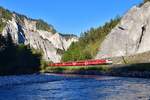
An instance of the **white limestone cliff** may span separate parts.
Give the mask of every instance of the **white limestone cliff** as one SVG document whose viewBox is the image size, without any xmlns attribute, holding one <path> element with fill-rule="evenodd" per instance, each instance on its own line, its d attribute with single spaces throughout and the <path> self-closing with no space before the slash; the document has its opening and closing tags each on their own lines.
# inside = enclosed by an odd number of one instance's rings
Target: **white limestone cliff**
<svg viewBox="0 0 150 100">
<path fill-rule="evenodd" d="M 116 56 L 126 56 L 134 54 L 141 53 L 145 52 L 150 51 L 150 2 L 148 2 L 141 6 L 142 7 L 135 6 L 128 11 L 122 18 L 120 23 L 107 35 L 105 40 L 103 41 L 101 45 L 98 53 L 96 57 L 97 58 L 118 57 Z"/>
<path fill-rule="evenodd" d="M 22 23 L 16 18 L 18 16 L 15 14 L 13 14 L 12 20 L 7 21 L 7 23 L 1 34 L 6 37 L 7 33 L 10 33 L 14 42 L 18 44 L 20 44 L 31 45 L 29 46 L 35 49 L 38 49 L 42 51 L 44 55 L 43 56 L 44 59 L 48 61 L 59 62 L 61 59 L 61 53 L 60 55 L 57 51 L 58 49 L 63 50 L 67 50 L 72 42 L 74 42 L 78 41 L 78 38 L 76 37 L 71 37 L 67 40 L 66 38 L 62 36 L 58 33 L 54 33 L 46 31 L 40 30 L 39 31 L 36 27 L 36 20 L 32 20 L 25 18 L 24 19 Z"/>
</svg>

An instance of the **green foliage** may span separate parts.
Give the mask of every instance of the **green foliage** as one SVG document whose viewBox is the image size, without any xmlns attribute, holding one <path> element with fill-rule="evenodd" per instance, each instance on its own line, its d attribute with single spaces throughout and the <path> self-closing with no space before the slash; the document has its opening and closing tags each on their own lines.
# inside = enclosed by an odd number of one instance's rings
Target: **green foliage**
<svg viewBox="0 0 150 100">
<path fill-rule="evenodd" d="M 6 23 L 1 20 L 3 19 L 0 19 L 0 31 L 1 33 L 6 25 Z"/>
<path fill-rule="evenodd" d="M 81 46 L 77 43 L 72 43 L 72 44 L 68 50 L 63 54 L 62 59 L 64 61 L 74 61 L 86 59 L 91 59 L 91 55 L 90 55 L 89 51 L 83 50 L 84 48 L 85 47 Z"/>
<path fill-rule="evenodd" d="M 67 40 L 68 40 L 73 37 L 78 37 L 76 35 L 72 34 L 64 34 L 58 33 Z"/>
<path fill-rule="evenodd" d="M 4 27 L 6 26 L 6 21 L 13 19 L 12 18 L 12 14 L 9 10 L 3 9 L 5 8 L 0 7 L 0 32 L 2 32 Z M 4 22 L 4 20 L 5 20 L 5 21 Z"/>
<path fill-rule="evenodd" d="M 111 68 L 103 65 L 104 66 L 83 66 L 85 67 L 81 66 L 75 66 L 71 67 L 73 66 L 61 67 L 47 67 L 45 70 L 45 72 L 56 73 L 67 73 L 65 72 L 73 74 L 76 73 L 81 74 L 85 74 L 83 73 L 87 74 L 87 71 L 89 75 L 92 71 L 94 71 L 99 73 L 104 72 L 108 72 L 112 69 Z"/>
<path fill-rule="evenodd" d="M 6 38 L 2 36 L 0 36 L 0 44 L 1 42 L 0 47 L 0 75 L 20 74 L 31 73 L 38 72 L 40 70 L 41 60 L 41 54 L 37 53 L 35 53 L 33 54 L 32 50 L 28 47 L 30 46 L 19 45 L 15 45 L 13 42 L 10 34 L 8 34 Z"/>
<path fill-rule="evenodd" d="M 41 19 L 37 20 L 36 26 L 38 28 L 36 29 L 48 31 L 54 33 L 56 33 L 56 31 L 53 27 L 53 26 L 48 24 L 44 21 Z"/>
<path fill-rule="evenodd" d="M 14 12 L 17 16 L 17 21 L 19 21 L 19 23 L 24 23 L 24 19 L 27 19 L 32 21 L 36 21 L 36 28 L 39 30 L 50 31 L 48 32 L 56 33 L 56 31 L 52 25 L 50 25 L 41 19 L 36 20 L 38 19 L 33 19 L 21 14 L 19 14 L 15 12 Z"/>
<path fill-rule="evenodd" d="M 120 20 L 120 17 L 115 18 L 114 20 L 110 20 L 110 22 L 106 22 L 104 26 L 101 26 L 97 28 L 92 28 L 88 31 L 87 32 L 81 33 L 81 38 L 80 36 L 79 42 L 73 43 L 71 45 L 68 50 L 64 53 L 62 57 L 62 61 L 75 61 L 79 60 L 92 59 L 97 53 L 99 49 L 99 46 L 103 40 L 104 40 L 106 35 L 117 25 Z"/>
<path fill-rule="evenodd" d="M 50 63 L 43 60 L 41 60 L 41 71 L 44 71 L 48 65 Z"/>
<path fill-rule="evenodd" d="M 7 21 L 12 19 L 12 14 L 9 10 L 3 9 L 5 8 L 0 7 L 0 18 L 3 18 Z"/>
<path fill-rule="evenodd" d="M 36 25 L 37 29 L 42 30 L 48 31 L 54 33 L 56 33 L 56 31 L 53 26 L 48 24 L 44 21 L 42 19 L 36 20 L 38 19 L 32 19 L 24 15 L 16 13 L 17 12 L 13 12 L 13 13 L 9 11 L 10 10 L 5 9 L 2 7 L 0 7 L 0 32 L 2 32 L 2 30 L 5 26 L 7 21 L 12 19 L 12 14 L 14 13 L 15 14 L 17 15 L 16 18 L 19 23 L 23 24 L 24 22 L 24 18 L 28 19 L 29 20 L 36 21 L 37 22 Z M 5 21 L 5 22 L 2 20 L 3 18 Z"/>
<path fill-rule="evenodd" d="M 58 48 L 57 50 L 57 54 L 58 54 L 62 55 L 64 52 L 64 50 Z"/>
</svg>

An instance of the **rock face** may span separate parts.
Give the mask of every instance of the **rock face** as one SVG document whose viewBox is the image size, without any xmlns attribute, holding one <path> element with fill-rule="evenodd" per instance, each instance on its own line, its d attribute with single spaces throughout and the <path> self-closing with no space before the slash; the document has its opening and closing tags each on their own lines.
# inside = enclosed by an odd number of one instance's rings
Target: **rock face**
<svg viewBox="0 0 150 100">
<path fill-rule="evenodd" d="M 101 45 L 99 52 L 96 57 L 97 58 L 105 58 L 110 57 L 125 56 L 150 51 L 150 2 L 146 2 L 142 7 L 135 6 L 128 11 L 123 17 L 121 21 L 106 37 L 106 38 Z"/>
<path fill-rule="evenodd" d="M 1 34 L 6 37 L 7 33 L 10 33 L 14 42 L 18 44 L 20 44 L 31 45 L 29 46 L 35 49 L 41 50 L 43 53 L 43 58 L 48 61 L 59 62 L 61 59 L 61 54 L 58 53 L 58 50 L 63 50 L 61 51 L 67 50 L 72 42 L 74 42 L 78 41 L 78 38 L 75 36 L 73 36 L 68 39 L 65 38 L 65 36 L 61 36 L 59 33 L 55 33 L 41 30 L 38 30 L 36 27 L 36 20 L 32 20 L 25 18 L 23 18 L 23 21 L 18 21 L 17 17 L 19 17 L 15 14 L 13 14 L 12 20 L 7 21 L 7 23 Z"/>
</svg>

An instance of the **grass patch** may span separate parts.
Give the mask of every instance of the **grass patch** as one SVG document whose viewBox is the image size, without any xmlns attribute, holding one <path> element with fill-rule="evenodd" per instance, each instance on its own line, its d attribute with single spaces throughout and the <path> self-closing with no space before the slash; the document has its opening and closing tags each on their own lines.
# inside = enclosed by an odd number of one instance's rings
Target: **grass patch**
<svg viewBox="0 0 150 100">
<path fill-rule="evenodd" d="M 105 72 L 110 70 L 110 68 L 105 65 L 106 66 L 74 66 L 60 67 L 47 67 L 45 71 L 46 72 L 59 73 L 70 72 L 74 73 L 72 72 L 80 72 L 78 73 L 82 72 L 93 71 Z"/>
</svg>

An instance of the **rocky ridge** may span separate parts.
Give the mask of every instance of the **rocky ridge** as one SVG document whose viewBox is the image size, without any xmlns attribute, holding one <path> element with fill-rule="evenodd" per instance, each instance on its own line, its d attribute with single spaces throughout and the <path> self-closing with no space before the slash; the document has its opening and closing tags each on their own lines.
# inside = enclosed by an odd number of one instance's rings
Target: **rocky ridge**
<svg viewBox="0 0 150 100">
<path fill-rule="evenodd" d="M 78 37 L 74 36 L 70 36 L 67 40 L 65 36 L 63 36 L 56 32 L 55 33 L 52 31 L 39 30 L 36 25 L 37 21 L 35 20 L 24 17 L 22 17 L 22 19 L 15 13 L 12 14 L 12 19 L 7 21 L 3 18 L 0 17 L 3 21 L 4 22 L 6 22 L 6 25 L 1 33 L 4 37 L 5 36 L 9 33 L 11 34 L 13 40 L 16 44 L 20 44 L 31 45 L 29 46 L 35 49 L 41 50 L 43 53 L 43 58 L 48 61 L 59 62 L 61 59 L 61 55 L 62 54 L 58 53 L 58 50 L 64 51 L 68 49 L 71 43 L 74 42 L 78 41 Z"/>
</svg>

